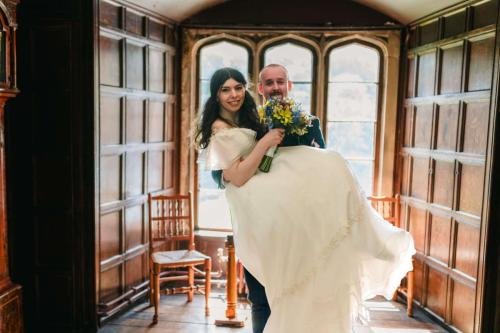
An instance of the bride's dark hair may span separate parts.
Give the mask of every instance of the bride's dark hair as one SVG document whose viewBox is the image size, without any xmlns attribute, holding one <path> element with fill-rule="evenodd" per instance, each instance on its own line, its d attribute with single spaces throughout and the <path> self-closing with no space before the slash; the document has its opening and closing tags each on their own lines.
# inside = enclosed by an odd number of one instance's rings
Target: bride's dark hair
<svg viewBox="0 0 500 333">
<path fill-rule="evenodd" d="M 227 80 L 232 78 L 246 87 L 247 82 L 241 72 L 233 68 L 226 67 L 216 70 L 210 79 L 210 96 L 204 105 L 202 114 L 195 133 L 195 141 L 199 149 L 207 148 L 212 134 L 212 124 L 218 119 L 227 123 L 227 121 L 219 115 L 220 111 L 220 105 L 217 96 L 220 89 Z M 257 112 L 257 107 L 253 98 L 246 89 L 245 94 L 244 101 L 238 113 L 238 127 L 251 129 L 257 132 L 257 139 L 260 139 L 267 131 L 266 127 L 260 123 Z M 234 124 L 228 124 L 234 127 Z"/>
</svg>

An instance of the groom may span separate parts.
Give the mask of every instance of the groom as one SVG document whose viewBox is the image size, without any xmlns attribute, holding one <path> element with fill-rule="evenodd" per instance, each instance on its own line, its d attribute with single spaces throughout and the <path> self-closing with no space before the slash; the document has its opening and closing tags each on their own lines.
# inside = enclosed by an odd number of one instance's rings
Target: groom
<svg viewBox="0 0 500 333">
<path fill-rule="evenodd" d="M 284 66 L 276 64 L 269 64 L 262 69 L 259 75 L 258 90 L 259 94 L 266 100 L 273 98 L 283 99 L 288 97 L 288 92 L 292 89 L 293 83 L 289 81 L 287 69 Z M 253 333 L 262 333 L 270 314 L 270 307 L 265 292 L 265 288 L 244 268 L 245 279 L 248 289 L 248 299 L 251 304 Z M 301 136 L 294 134 L 286 135 L 280 146 L 289 146 L 306 145 L 321 148 L 325 147 L 324 139 L 321 130 L 318 117 L 313 117 L 312 126 L 305 135 Z M 221 171 L 212 171 L 212 177 L 222 188 Z"/>
</svg>

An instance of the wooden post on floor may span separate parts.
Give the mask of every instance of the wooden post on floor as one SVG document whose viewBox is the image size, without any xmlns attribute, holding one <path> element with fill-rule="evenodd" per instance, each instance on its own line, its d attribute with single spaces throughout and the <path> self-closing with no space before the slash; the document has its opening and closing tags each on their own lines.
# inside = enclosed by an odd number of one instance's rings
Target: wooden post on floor
<svg viewBox="0 0 500 333">
<path fill-rule="evenodd" d="M 227 268 L 227 283 L 226 287 L 227 299 L 226 318 L 232 319 L 236 317 L 237 292 L 236 269 L 236 263 L 234 243 L 232 236 L 227 236 L 226 247 L 228 255 Z"/>
<path fill-rule="evenodd" d="M 216 320 L 214 324 L 217 326 L 244 327 L 244 320 L 237 320 L 237 314 L 236 310 L 237 302 L 237 287 L 236 260 L 233 236 L 228 234 L 225 245 L 228 254 L 227 267 L 226 299 L 227 305 L 225 313 L 227 320 Z"/>
</svg>

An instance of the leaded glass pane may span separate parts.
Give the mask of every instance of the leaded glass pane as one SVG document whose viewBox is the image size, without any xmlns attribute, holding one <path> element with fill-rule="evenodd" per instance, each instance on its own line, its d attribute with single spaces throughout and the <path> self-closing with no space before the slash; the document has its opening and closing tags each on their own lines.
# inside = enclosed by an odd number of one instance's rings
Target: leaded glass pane
<svg viewBox="0 0 500 333">
<path fill-rule="evenodd" d="M 378 96 L 378 84 L 374 83 L 329 83 L 328 88 L 328 97 L 327 120 L 330 121 L 375 121 L 377 116 Z"/>
<path fill-rule="evenodd" d="M 333 49 L 329 56 L 329 82 L 379 82 L 379 71 L 380 57 L 378 52 L 373 48 L 368 47 L 358 43 L 353 43 Z"/>
<path fill-rule="evenodd" d="M 200 71 L 200 79 L 210 79 L 213 73 L 218 69 L 225 67 L 231 67 L 239 69 L 248 81 L 248 63 L 249 57 L 248 52 L 244 47 L 225 41 L 203 47 L 200 51 L 200 61 L 199 65 Z"/>
<path fill-rule="evenodd" d="M 328 122 L 327 127 L 327 148 L 338 152 L 348 159 L 356 158 L 367 159 L 374 159 L 374 132 L 375 122 Z"/>
<path fill-rule="evenodd" d="M 265 65 L 273 63 L 282 65 L 287 68 L 289 75 L 289 79 L 293 82 L 312 82 L 313 58 L 312 52 L 308 49 L 291 43 L 284 43 L 271 47 L 265 51 L 264 63 Z"/>
</svg>

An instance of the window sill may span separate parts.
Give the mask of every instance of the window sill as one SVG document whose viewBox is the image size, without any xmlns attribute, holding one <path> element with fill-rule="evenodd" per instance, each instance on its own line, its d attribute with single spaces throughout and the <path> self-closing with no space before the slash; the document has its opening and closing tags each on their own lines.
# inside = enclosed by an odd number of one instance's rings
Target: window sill
<svg viewBox="0 0 500 333">
<path fill-rule="evenodd" d="M 203 230 L 196 230 L 194 233 L 195 237 L 212 238 L 217 238 L 226 239 L 227 235 L 232 235 L 232 232 L 223 231 Z"/>
</svg>

